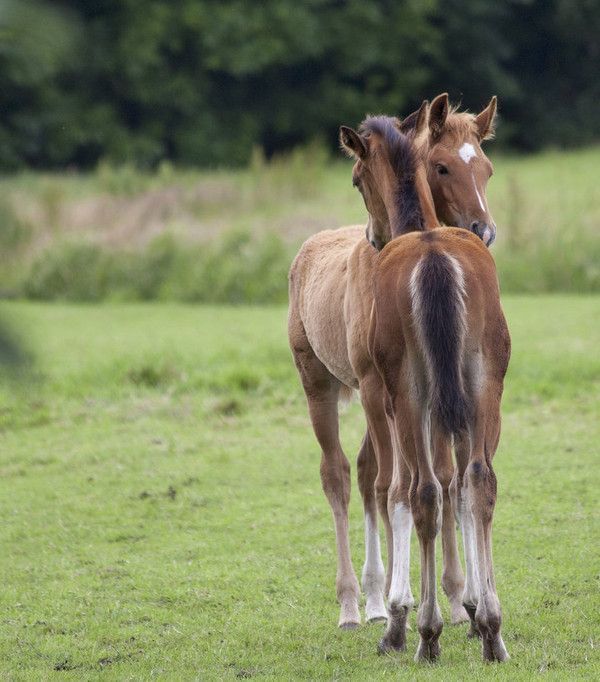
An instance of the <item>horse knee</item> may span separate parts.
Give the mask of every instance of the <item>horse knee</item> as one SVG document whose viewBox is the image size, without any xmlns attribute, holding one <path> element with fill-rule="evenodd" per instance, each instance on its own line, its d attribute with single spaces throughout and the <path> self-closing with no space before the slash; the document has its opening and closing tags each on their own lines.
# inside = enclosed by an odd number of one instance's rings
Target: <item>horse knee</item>
<svg viewBox="0 0 600 682">
<path fill-rule="evenodd" d="M 443 493 L 444 497 L 448 496 L 450 488 L 454 475 L 454 466 L 442 466 L 444 467 L 437 468 L 435 472 L 437 478 L 441 486 Z"/>
<path fill-rule="evenodd" d="M 329 457 L 323 454 L 320 469 L 322 487 L 328 499 L 339 499 L 344 505 L 348 504 L 350 496 L 350 465 L 344 454 L 340 452 L 335 457 Z"/>
<path fill-rule="evenodd" d="M 387 508 L 389 492 L 390 493 L 391 477 L 386 475 L 381 471 L 379 471 L 375 480 L 374 487 L 378 508 L 384 512 Z"/>
<path fill-rule="evenodd" d="M 370 501 L 375 493 L 374 481 L 377 475 L 377 464 L 374 460 L 371 450 L 363 444 L 359 453 L 357 460 L 357 472 L 358 486 L 362 497 L 365 502 Z"/>
<path fill-rule="evenodd" d="M 413 514 L 414 522 L 418 533 L 422 534 L 435 536 L 439 531 L 441 527 L 443 503 L 443 490 L 438 480 L 431 480 L 419 484 L 411 492 L 411 507 Z"/>
<path fill-rule="evenodd" d="M 473 461 L 468 465 L 466 473 L 470 494 L 471 509 L 472 513 L 481 516 L 483 521 L 487 522 L 491 521 L 495 505 L 496 499 L 497 486 L 496 477 L 491 464 L 478 459 Z"/>
</svg>

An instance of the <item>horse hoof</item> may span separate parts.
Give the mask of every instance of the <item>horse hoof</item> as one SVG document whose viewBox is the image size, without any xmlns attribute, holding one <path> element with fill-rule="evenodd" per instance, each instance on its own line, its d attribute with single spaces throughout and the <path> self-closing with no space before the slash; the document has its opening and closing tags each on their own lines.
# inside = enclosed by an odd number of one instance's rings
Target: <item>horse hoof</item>
<svg viewBox="0 0 600 682">
<path fill-rule="evenodd" d="M 468 615 L 468 618 L 470 622 L 470 627 L 467 633 L 467 639 L 481 639 L 481 634 L 475 620 L 476 607 L 472 605 L 468 604 L 463 604 L 464 608 Z"/>
<path fill-rule="evenodd" d="M 360 627 L 360 623 L 356 622 L 344 622 L 339 625 L 340 630 L 355 630 L 359 628 Z"/>
<path fill-rule="evenodd" d="M 490 634 L 486 632 L 482 639 L 482 648 L 483 660 L 490 663 L 495 662 L 501 663 L 507 661 L 510 657 L 507 651 L 500 633 Z"/>
<path fill-rule="evenodd" d="M 434 663 L 440 658 L 440 647 L 438 639 L 429 641 L 421 641 L 414 658 L 415 662 L 420 663 L 418 662 Z"/>
<path fill-rule="evenodd" d="M 510 656 L 506 650 L 504 652 L 497 655 L 494 655 L 487 659 L 485 655 L 483 657 L 484 662 L 489 663 L 503 663 L 509 660 Z"/>
<path fill-rule="evenodd" d="M 372 623 L 384 621 L 387 621 L 388 617 L 388 613 L 382 599 L 377 600 L 373 599 L 369 599 L 365 605 L 365 619 L 367 623 Z"/>
<path fill-rule="evenodd" d="M 406 642 L 392 642 L 389 638 L 383 637 L 378 644 L 377 651 L 379 655 L 385 655 L 390 654 L 396 652 L 402 652 L 406 650 Z"/>
</svg>

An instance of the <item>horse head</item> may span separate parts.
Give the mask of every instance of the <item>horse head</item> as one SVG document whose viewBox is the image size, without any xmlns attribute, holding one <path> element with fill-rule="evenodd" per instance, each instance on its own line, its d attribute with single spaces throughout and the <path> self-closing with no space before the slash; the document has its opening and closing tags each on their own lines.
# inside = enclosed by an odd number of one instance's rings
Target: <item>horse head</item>
<svg viewBox="0 0 600 682">
<path fill-rule="evenodd" d="M 428 103 L 424 102 L 414 118 L 414 124 L 409 134 L 402 132 L 398 119 L 386 116 L 369 116 L 362 122 L 358 132 L 346 126 L 340 127 L 340 142 L 342 147 L 355 161 L 352 174 L 353 184 L 360 191 L 369 214 L 369 219 L 366 234 L 370 243 L 379 250 L 392 238 L 409 231 L 435 227 L 438 223 L 423 167 L 416 157 L 415 136 L 421 134 L 427 127 Z"/>
<path fill-rule="evenodd" d="M 438 218 L 445 224 L 468 229 L 478 235 L 487 246 L 491 246 L 496 234 L 496 226 L 489 209 L 486 194 L 487 183 L 493 172 L 492 164 L 481 148 L 482 141 L 493 138 L 497 101 L 495 95 L 486 107 L 477 115 L 459 111 L 449 105 L 448 96 L 445 92 L 434 99 L 429 108 L 428 124 L 426 128 L 420 127 L 416 133 L 418 146 L 425 163 L 427 178 Z M 419 111 L 415 112 L 400 123 L 400 129 L 406 133 L 416 128 Z"/>
</svg>

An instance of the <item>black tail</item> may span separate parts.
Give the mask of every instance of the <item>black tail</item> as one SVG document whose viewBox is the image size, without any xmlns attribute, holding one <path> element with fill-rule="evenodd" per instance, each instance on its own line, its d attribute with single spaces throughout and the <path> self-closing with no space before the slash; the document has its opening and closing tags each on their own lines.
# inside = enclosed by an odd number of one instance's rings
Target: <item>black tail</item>
<svg viewBox="0 0 600 682">
<path fill-rule="evenodd" d="M 422 344 L 428 369 L 430 405 L 433 419 L 447 434 L 458 434 L 467 428 L 471 415 L 471 408 L 465 392 L 462 370 L 466 312 L 464 300 L 463 275 L 459 264 L 452 256 L 436 251 L 429 251 L 414 269 L 411 281 L 412 308 L 419 339 Z"/>
</svg>

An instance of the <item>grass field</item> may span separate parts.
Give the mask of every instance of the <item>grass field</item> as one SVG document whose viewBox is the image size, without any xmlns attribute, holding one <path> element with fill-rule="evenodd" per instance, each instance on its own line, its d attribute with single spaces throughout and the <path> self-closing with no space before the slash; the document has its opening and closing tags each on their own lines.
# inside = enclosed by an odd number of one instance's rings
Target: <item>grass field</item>
<svg viewBox="0 0 600 682">
<path fill-rule="evenodd" d="M 330 511 L 320 488 L 318 452 L 287 346 L 284 308 L 218 308 L 169 305 L 110 305 L 93 307 L 12 303 L 0 305 L 0 315 L 19 329 L 37 363 L 32 375 L 22 384 L 3 384 L 0 406 L 0 579 L 0 679 L 217 680 L 248 678 L 279 680 L 476 679 L 598 679 L 600 672 L 598 458 L 600 395 L 600 299 L 591 297 L 506 297 L 505 306 L 513 338 L 513 357 L 505 393 L 503 435 L 495 463 L 499 485 L 494 552 L 506 643 L 513 659 L 503 667 L 483 665 L 477 643 L 466 640 L 466 626 L 444 627 L 441 664 L 420 667 L 411 660 L 417 643 L 416 629 L 410 632 L 408 653 L 381 658 L 374 653 L 383 626 L 366 626 L 355 632 L 338 631 L 334 585 L 335 555 Z M 354 403 L 342 417 L 343 444 L 353 460 L 364 428 L 359 406 Z M 355 487 L 351 507 L 351 540 L 356 571 L 360 571 L 363 550 L 361 504 Z M 413 548 L 413 591 L 417 594 L 416 552 Z"/>
</svg>

